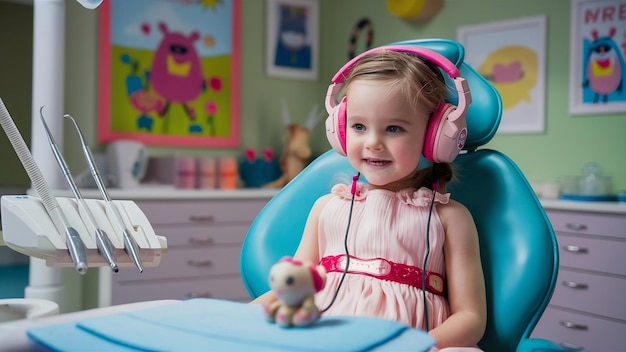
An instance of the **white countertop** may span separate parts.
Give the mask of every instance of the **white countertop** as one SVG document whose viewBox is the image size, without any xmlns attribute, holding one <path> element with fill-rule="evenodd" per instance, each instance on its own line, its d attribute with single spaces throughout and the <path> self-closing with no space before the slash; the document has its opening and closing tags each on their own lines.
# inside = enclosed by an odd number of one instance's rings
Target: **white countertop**
<svg viewBox="0 0 626 352">
<path fill-rule="evenodd" d="M 278 193 L 280 189 L 252 188 L 246 188 L 231 190 L 201 189 L 177 189 L 169 185 L 142 185 L 141 187 L 130 189 L 122 189 L 110 188 L 109 191 L 110 198 L 120 200 L 160 200 L 183 199 L 269 199 Z M 622 202 L 602 202 L 580 201 L 540 198 L 541 205 L 547 210 L 560 210 L 605 213 L 626 215 L 626 203 Z M 81 189 L 82 197 L 100 199 L 101 195 L 97 189 Z M 67 190 L 58 190 L 52 191 L 56 196 L 65 197 L 73 197 L 69 189 Z M 33 194 L 32 189 L 26 193 Z"/>
<path fill-rule="evenodd" d="M 565 210 L 570 211 L 593 212 L 626 215 L 626 203 L 620 202 L 602 202 L 580 201 L 553 199 L 540 199 L 540 201 L 545 210 Z"/>
<path fill-rule="evenodd" d="M 169 185 L 143 185 L 137 188 L 129 189 L 109 188 L 108 191 L 110 197 L 115 200 L 161 200 L 184 199 L 271 199 L 280 189 L 253 188 L 246 188 L 231 190 L 207 189 L 178 189 Z M 101 193 L 96 189 L 81 189 L 81 195 L 85 198 L 101 199 Z M 70 189 L 64 190 L 54 190 L 53 195 L 60 197 L 73 197 Z M 29 190 L 27 194 L 34 194 L 34 190 Z"/>
</svg>

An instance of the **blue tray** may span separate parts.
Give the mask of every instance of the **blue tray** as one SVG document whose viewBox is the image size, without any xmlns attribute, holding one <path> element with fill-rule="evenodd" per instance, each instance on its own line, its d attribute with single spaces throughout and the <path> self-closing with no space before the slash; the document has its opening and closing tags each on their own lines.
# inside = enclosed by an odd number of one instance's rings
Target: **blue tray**
<svg viewBox="0 0 626 352">
<path fill-rule="evenodd" d="M 586 195 L 566 194 L 562 194 L 559 199 L 566 200 L 581 201 L 604 202 L 612 202 L 617 201 L 617 195 Z"/>
</svg>

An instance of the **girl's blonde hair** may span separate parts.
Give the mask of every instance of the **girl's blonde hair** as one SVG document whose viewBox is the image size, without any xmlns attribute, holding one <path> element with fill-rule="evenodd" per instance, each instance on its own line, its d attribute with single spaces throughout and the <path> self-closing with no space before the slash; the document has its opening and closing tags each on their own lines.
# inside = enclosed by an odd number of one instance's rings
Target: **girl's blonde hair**
<svg viewBox="0 0 626 352">
<path fill-rule="evenodd" d="M 367 55 L 361 58 L 350 71 L 344 82 L 343 89 L 347 93 L 352 82 L 359 80 L 375 81 L 387 87 L 389 94 L 398 94 L 406 100 L 416 113 L 416 118 L 422 115 L 430 117 L 435 109 L 440 105 L 444 103 L 448 93 L 448 87 L 437 65 L 412 53 L 387 50 L 383 49 Z M 434 183 L 438 183 L 440 192 L 444 192 L 447 184 L 452 178 L 453 172 L 451 165 L 446 163 L 435 163 L 430 167 L 417 170 L 413 177 L 413 183 L 416 188 L 424 186 L 432 188 Z"/>
</svg>

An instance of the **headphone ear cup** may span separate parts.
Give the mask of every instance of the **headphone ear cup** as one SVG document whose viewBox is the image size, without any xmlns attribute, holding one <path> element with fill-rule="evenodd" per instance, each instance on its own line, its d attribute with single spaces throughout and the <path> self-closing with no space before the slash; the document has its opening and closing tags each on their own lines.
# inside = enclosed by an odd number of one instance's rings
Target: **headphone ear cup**
<svg viewBox="0 0 626 352">
<path fill-rule="evenodd" d="M 454 104 L 445 103 L 439 105 L 432 115 L 428 125 L 423 148 L 423 154 L 426 159 L 432 162 L 442 162 L 449 163 L 453 161 L 464 146 L 467 135 L 467 128 L 465 114 L 453 120 L 447 117 L 458 108 Z"/>
<path fill-rule="evenodd" d="M 342 156 L 346 156 L 346 123 L 347 119 L 346 114 L 346 97 L 343 97 L 340 103 L 333 108 L 325 122 L 326 128 L 326 136 L 333 149 Z"/>
</svg>

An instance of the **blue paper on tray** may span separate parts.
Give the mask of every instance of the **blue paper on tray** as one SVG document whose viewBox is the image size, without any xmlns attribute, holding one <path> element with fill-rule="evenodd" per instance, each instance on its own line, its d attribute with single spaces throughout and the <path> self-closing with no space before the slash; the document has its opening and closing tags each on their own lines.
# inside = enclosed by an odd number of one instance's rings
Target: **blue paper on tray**
<svg viewBox="0 0 626 352">
<path fill-rule="evenodd" d="M 103 350 L 121 352 L 141 350 L 147 351 L 212 349 L 217 350 L 252 349 L 256 351 L 363 351 L 382 346 L 389 343 L 398 347 L 396 339 L 400 336 L 410 341 L 410 350 L 426 351 L 435 343 L 429 335 L 396 322 L 372 318 L 342 317 L 323 317 L 311 327 L 284 328 L 266 321 L 261 306 L 214 299 L 194 299 L 168 305 L 132 312 L 81 320 L 71 323 L 33 329 L 28 331 L 29 337 L 40 345 L 54 351 L 90 350 Z"/>
</svg>

